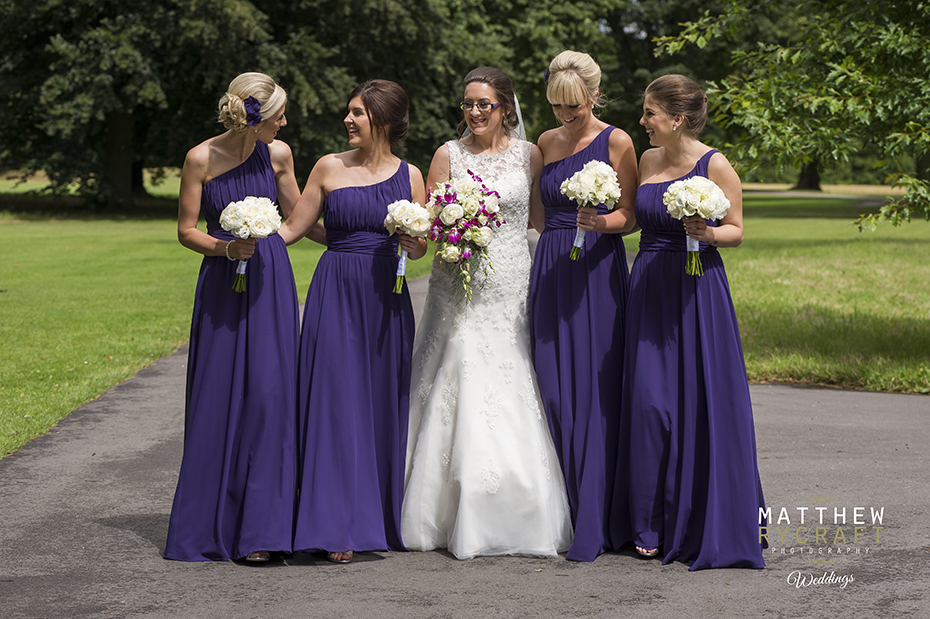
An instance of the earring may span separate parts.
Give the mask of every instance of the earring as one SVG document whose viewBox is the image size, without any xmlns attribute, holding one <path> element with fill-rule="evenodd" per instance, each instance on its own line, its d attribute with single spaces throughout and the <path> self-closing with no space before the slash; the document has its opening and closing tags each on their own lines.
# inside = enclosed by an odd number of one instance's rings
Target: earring
<svg viewBox="0 0 930 619">
<path fill-rule="evenodd" d="M 257 128 L 255 128 L 254 132 L 257 134 L 259 131 L 259 129 Z"/>
<path fill-rule="evenodd" d="M 673 131 L 676 131 L 677 129 L 677 125 L 674 125 L 673 127 Z"/>
</svg>

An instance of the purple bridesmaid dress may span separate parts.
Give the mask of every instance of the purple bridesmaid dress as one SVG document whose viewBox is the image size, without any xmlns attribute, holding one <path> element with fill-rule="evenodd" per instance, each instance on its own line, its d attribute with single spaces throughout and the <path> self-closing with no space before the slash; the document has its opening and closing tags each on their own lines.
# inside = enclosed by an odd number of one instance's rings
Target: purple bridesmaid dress
<svg viewBox="0 0 930 619">
<path fill-rule="evenodd" d="M 294 278 L 284 241 L 277 234 L 257 241 L 254 255 L 247 263 L 245 293 L 232 291 L 237 263 L 221 257 L 204 256 L 195 294 L 188 362 L 184 452 L 169 525 L 165 558 L 189 561 L 238 559 L 258 550 L 290 552 L 296 487 L 296 393 L 298 306 Z M 275 179 L 267 145 L 258 141 L 248 161 L 208 182 L 202 189 L 201 211 L 207 223 L 207 233 L 218 239 L 234 239 L 218 225 L 220 213 L 230 203 L 252 195 L 277 200 Z"/>
<path fill-rule="evenodd" d="M 383 223 L 389 202 L 412 198 L 408 167 L 404 161 L 391 179 L 368 186 L 338 188 L 327 195 L 324 206 L 328 249 L 323 254 L 314 273 L 306 302 L 300 343 L 298 379 L 299 417 L 299 501 L 294 543 L 295 550 L 340 552 L 395 549 L 405 550 L 399 532 L 404 480 L 414 315 L 406 283 L 401 295 L 394 292 L 398 237 L 388 235 Z"/>
<path fill-rule="evenodd" d="M 644 548 L 662 547 L 664 564 L 676 560 L 690 564 L 690 569 L 764 566 L 758 526 L 759 510 L 764 504 L 757 464 L 751 402 L 738 328 L 723 262 L 715 246 L 699 245 L 704 274 L 698 278 L 685 273 L 685 236 L 681 222 L 668 215 L 661 198 L 672 181 L 639 186 L 635 202 L 636 220 L 642 229 L 640 249 L 633 265 L 627 319 L 628 337 L 624 362 L 620 472 L 628 467 L 629 478 L 617 473 L 616 499 L 628 496 L 631 522 L 619 508 L 614 511 L 612 525 L 621 537 L 631 525 L 633 542 Z M 708 161 L 716 151 L 710 150 L 684 178 L 707 175 Z"/>
<path fill-rule="evenodd" d="M 628 293 L 629 275 L 624 246 L 619 235 L 587 232 L 579 261 L 570 261 L 569 255 L 576 230 L 577 204 L 560 193 L 560 184 L 593 159 L 609 162 L 609 136 L 615 127 L 607 127 L 584 150 L 545 166 L 540 179 L 541 196 L 545 206 L 545 228 L 539 239 L 532 268 L 530 291 L 530 321 L 535 369 L 552 436 L 566 482 L 575 535 L 566 557 L 573 560 L 591 561 L 611 547 L 607 530 L 616 463 L 624 335 L 624 310 Z M 607 213 L 602 204 L 597 211 Z"/>
</svg>

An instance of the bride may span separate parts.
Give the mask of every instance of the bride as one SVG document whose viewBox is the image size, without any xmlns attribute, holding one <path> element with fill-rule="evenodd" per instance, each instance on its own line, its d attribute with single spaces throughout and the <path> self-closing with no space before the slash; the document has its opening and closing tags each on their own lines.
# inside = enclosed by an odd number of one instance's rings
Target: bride
<svg viewBox="0 0 930 619">
<path fill-rule="evenodd" d="M 462 299 L 457 267 L 434 259 L 423 318 L 416 335 L 413 361 L 405 493 L 402 510 L 402 538 L 407 547 L 414 550 L 445 548 L 460 560 L 480 555 L 554 555 L 569 548 L 572 534 L 566 491 L 540 399 L 531 360 L 526 307 L 530 266 L 526 232 L 532 194 L 537 204 L 536 186 L 543 159 L 537 147 L 517 137 L 523 129 L 509 77 L 498 69 L 482 67 L 465 76 L 462 106 L 467 136 L 440 146 L 432 160 L 427 181 L 429 188 L 472 171 L 500 195 L 500 212 L 507 223 L 497 229 L 487 250 L 495 271 L 485 276 L 483 265 L 473 268 L 471 300 Z"/>
</svg>

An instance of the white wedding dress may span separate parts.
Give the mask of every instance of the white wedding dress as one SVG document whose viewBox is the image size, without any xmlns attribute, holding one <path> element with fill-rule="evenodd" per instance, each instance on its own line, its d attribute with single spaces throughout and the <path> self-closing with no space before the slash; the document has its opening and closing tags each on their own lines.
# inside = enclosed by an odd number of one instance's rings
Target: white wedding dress
<svg viewBox="0 0 930 619">
<path fill-rule="evenodd" d="M 482 267 L 473 272 L 474 293 L 471 301 L 464 301 L 456 267 L 434 259 L 424 314 L 417 332 L 413 357 L 405 493 L 402 510 L 402 538 L 407 547 L 414 550 L 446 549 L 461 560 L 480 555 L 554 555 L 570 547 L 572 530 L 565 486 L 540 399 L 531 359 L 526 305 L 531 261 L 526 239 L 531 179 L 530 162 L 531 144 L 520 140 L 500 155 L 473 155 L 457 140 L 448 143 L 451 177 L 466 177 L 469 169 L 481 177 L 487 187 L 500 193 L 500 211 L 506 223 L 497 229 L 488 250 L 495 271 L 486 276 Z"/>
</svg>

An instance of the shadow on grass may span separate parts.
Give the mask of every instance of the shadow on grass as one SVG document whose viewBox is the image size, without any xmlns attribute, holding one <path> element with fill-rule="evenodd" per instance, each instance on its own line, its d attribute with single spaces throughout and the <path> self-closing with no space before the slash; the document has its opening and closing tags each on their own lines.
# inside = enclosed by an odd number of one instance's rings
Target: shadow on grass
<svg viewBox="0 0 930 619">
<path fill-rule="evenodd" d="M 176 198 L 145 197 L 137 198 L 133 207 L 127 208 L 117 208 L 100 205 L 76 196 L 59 196 L 46 194 L 30 193 L 21 194 L 3 193 L 0 197 L 0 212 L 11 213 L 20 219 L 35 221 L 54 219 L 94 220 L 99 219 L 117 220 L 177 218 L 178 202 Z"/>
<path fill-rule="evenodd" d="M 829 198 L 756 195 L 746 192 L 743 196 L 744 217 L 749 218 L 761 217 L 772 218 L 801 218 L 845 219 L 852 222 L 862 214 L 877 213 L 884 202 L 881 198 Z"/>
<path fill-rule="evenodd" d="M 764 309 L 747 305 L 738 308 L 741 335 L 752 380 L 782 380 L 824 384 L 883 391 L 900 391 L 930 394 L 930 328 L 925 320 L 915 318 L 878 316 L 868 313 L 839 311 L 824 307 L 812 305 L 781 309 L 768 307 Z"/>
</svg>

